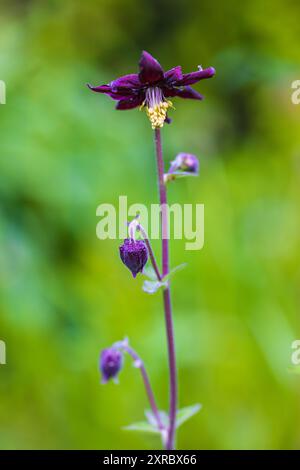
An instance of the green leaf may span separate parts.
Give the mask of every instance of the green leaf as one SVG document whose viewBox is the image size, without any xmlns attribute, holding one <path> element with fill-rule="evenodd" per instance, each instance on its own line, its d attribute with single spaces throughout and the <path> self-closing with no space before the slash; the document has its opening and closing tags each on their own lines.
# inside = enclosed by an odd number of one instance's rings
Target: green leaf
<svg viewBox="0 0 300 470">
<path fill-rule="evenodd" d="M 186 267 L 187 265 L 187 263 L 183 263 L 181 264 L 170 270 L 170 271 L 167 275 L 163 277 L 163 281 L 167 281 L 176 273 L 180 271 Z"/>
<path fill-rule="evenodd" d="M 201 410 L 202 406 L 201 404 L 196 404 L 181 409 L 177 411 L 176 420 L 176 429 L 193 416 L 199 411 Z"/>
<path fill-rule="evenodd" d="M 133 431 L 145 432 L 148 433 L 161 434 L 161 431 L 155 426 L 146 421 L 142 421 L 140 422 L 134 423 L 130 425 L 123 427 L 124 430 Z"/>
<path fill-rule="evenodd" d="M 156 418 L 152 411 L 150 410 L 145 410 L 145 415 L 147 419 L 150 424 L 157 427 L 157 423 Z M 158 411 L 159 416 L 162 424 L 165 428 L 167 428 L 169 423 L 169 419 L 168 414 L 164 411 Z"/>
<path fill-rule="evenodd" d="M 146 292 L 150 294 L 154 294 L 155 293 L 160 289 L 167 286 L 167 282 L 165 281 L 150 281 L 146 280 L 145 282 L 144 280 L 143 286 L 142 288 L 144 292 Z"/>
<path fill-rule="evenodd" d="M 139 422 L 123 427 L 124 430 L 133 431 L 143 432 L 148 433 L 157 434 L 162 436 L 163 440 L 165 439 L 165 433 L 168 426 L 169 422 L 168 414 L 163 411 L 159 411 L 160 418 L 165 430 L 158 429 L 155 418 L 152 412 L 146 409 L 145 414 L 148 420 Z M 198 412 L 203 406 L 199 404 L 195 404 L 181 409 L 177 411 L 176 420 L 176 428 L 178 428 L 185 422 Z"/>
<path fill-rule="evenodd" d="M 188 177 L 194 177 L 198 176 L 198 173 L 185 172 L 181 172 L 177 171 L 179 172 L 168 173 L 164 174 L 164 182 L 167 183 L 175 180 L 179 178 Z"/>
</svg>

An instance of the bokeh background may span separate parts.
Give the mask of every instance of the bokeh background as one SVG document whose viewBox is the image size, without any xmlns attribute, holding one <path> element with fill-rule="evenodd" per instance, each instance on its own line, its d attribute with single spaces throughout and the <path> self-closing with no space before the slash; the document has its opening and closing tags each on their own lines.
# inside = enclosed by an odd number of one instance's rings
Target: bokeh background
<svg viewBox="0 0 300 470">
<path fill-rule="evenodd" d="M 163 129 L 166 166 L 180 150 L 196 153 L 201 161 L 200 178 L 181 180 L 169 186 L 169 202 L 205 203 L 205 245 L 202 251 L 185 251 L 183 241 L 171 241 L 172 266 L 187 262 L 189 266 L 174 277 L 173 288 L 181 406 L 202 402 L 203 410 L 179 430 L 178 447 L 186 449 L 294 449 L 300 446 L 300 377 L 290 373 L 292 340 L 300 339 L 299 299 L 300 223 L 300 106 L 291 104 L 291 82 L 300 78 L 299 3 L 291 0 L 202 1 L 126 0 L 69 0 L 25 1 L 7 0 L 1 2 L 0 35 L 0 78 L 7 84 L 7 104 L 0 107 L 0 338 L 7 343 L 7 364 L 0 367 L 0 447 L 4 449 L 118 449 L 158 448 L 161 442 L 155 437 L 121 430 L 122 426 L 141 420 L 147 405 L 139 374 L 127 359 L 119 384 L 99 385 L 98 360 L 100 349 L 127 335 L 146 362 L 161 409 L 168 406 L 168 383 L 164 326 L 160 295 L 150 296 L 141 291 L 142 278 L 134 280 L 119 260 L 117 240 L 100 241 L 96 237 L 96 208 L 101 202 L 117 203 L 119 195 L 128 195 L 128 202 L 157 202 L 155 163 L 151 130 L 145 114 L 137 111 L 116 112 L 109 98 L 89 92 L 85 83 L 102 84 L 124 73 L 135 72 L 141 50 L 147 49 L 167 68 L 180 64 L 186 73 L 199 65 L 216 67 L 216 77 L 194 86 L 207 97 L 202 103 L 176 100 L 173 123 Z"/>
</svg>

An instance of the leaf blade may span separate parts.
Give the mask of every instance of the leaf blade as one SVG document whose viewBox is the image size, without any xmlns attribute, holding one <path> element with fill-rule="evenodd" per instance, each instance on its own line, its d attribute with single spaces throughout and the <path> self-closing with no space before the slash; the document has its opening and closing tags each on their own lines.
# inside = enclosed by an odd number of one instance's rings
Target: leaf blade
<svg viewBox="0 0 300 470">
<path fill-rule="evenodd" d="M 194 405 L 188 406 L 181 409 L 177 411 L 176 420 L 176 428 L 180 427 L 183 424 L 201 410 L 202 406 L 201 404 L 196 404 Z"/>
<path fill-rule="evenodd" d="M 146 421 L 140 421 L 142 422 L 137 422 L 130 425 L 128 425 L 122 428 L 123 430 L 132 431 L 144 432 L 147 433 L 160 434 L 160 431 L 154 426 L 148 422 Z"/>
<path fill-rule="evenodd" d="M 167 283 L 164 281 L 153 281 L 145 280 L 142 287 L 143 291 L 150 294 L 154 294 L 155 293 L 162 288 L 166 287 Z"/>
</svg>

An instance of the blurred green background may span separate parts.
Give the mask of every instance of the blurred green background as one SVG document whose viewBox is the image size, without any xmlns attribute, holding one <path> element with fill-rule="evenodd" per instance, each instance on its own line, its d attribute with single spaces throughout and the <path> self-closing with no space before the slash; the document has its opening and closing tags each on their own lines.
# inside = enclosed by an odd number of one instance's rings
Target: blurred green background
<svg viewBox="0 0 300 470">
<path fill-rule="evenodd" d="M 99 385 L 98 360 L 100 349 L 127 335 L 145 361 L 161 408 L 168 407 L 168 385 L 165 337 L 161 298 L 141 292 L 142 278 L 134 280 L 119 260 L 117 240 L 100 241 L 96 237 L 96 208 L 101 202 L 117 203 L 119 195 L 127 195 L 129 204 L 157 202 L 156 173 L 151 129 L 144 112 L 116 112 L 109 97 L 93 94 L 84 85 L 105 83 L 122 74 L 136 71 L 140 53 L 144 48 L 157 57 L 165 69 L 181 64 L 185 73 L 196 69 L 198 64 L 216 67 L 216 77 L 194 86 L 207 97 L 202 103 L 174 99 L 173 123 L 163 129 L 166 165 L 180 150 L 198 154 L 202 169 L 199 179 L 181 180 L 169 186 L 169 202 L 205 203 L 205 245 L 202 251 L 184 251 L 184 241 L 171 241 L 172 266 L 187 262 L 189 267 L 174 277 L 173 288 L 181 406 L 202 402 L 203 410 L 179 430 L 178 448 L 195 449 L 300 448 L 300 377 L 289 373 L 292 340 L 300 339 L 299 301 L 300 221 L 300 106 L 291 104 L 291 82 L 300 78 L 299 2 L 283 0 L 219 1 L 108 0 L 1 1 L 0 36 L 0 78 L 7 84 L 7 104 L 0 107 L 0 338 L 7 343 L 7 364 L 0 366 L 0 448 L 138 449 L 160 447 L 157 438 L 123 431 L 120 427 L 142 419 L 147 403 L 139 374 L 127 359 L 119 384 Z"/>
</svg>

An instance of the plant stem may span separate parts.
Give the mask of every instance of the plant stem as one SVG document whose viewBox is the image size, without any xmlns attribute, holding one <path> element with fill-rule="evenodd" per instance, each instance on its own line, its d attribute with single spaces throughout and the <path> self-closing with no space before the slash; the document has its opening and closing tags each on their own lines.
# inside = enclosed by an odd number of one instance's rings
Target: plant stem
<svg viewBox="0 0 300 470">
<path fill-rule="evenodd" d="M 174 339 L 174 332 L 173 323 L 171 302 L 169 282 L 168 285 L 163 292 L 163 297 L 166 329 L 169 361 L 170 387 L 169 421 L 169 426 L 166 444 L 166 450 L 172 450 L 175 446 L 176 420 L 177 404 L 177 382 L 176 361 Z M 167 196 L 166 187 L 164 181 L 164 165 L 161 140 L 161 133 L 159 128 L 155 128 L 155 142 L 158 178 L 160 203 L 161 207 L 161 221 L 162 243 L 162 277 L 166 276 L 169 272 L 169 234 L 167 204 Z"/>
<path fill-rule="evenodd" d="M 138 226 L 137 226 L 142 235 L 148 250 L 151 262 L 157 278 L 159 282 L 160 281 L 163 280 L 159 270 L 151 245 L 148 235 L 144 228 L 139 224 Z"/>
<path fill-rule="evenodd" d="M 133 359 L 136 367 L 140 369 L 149 401 L 153 414 L 157 422 L 158 429 L 163 430 L 165 429 L 163 424 L 162 424 L 158 409 L 148 375 L 143 362 L 140 357 L 133 348 L 132 348 L 124 341 L 115 345 L 120 349 L 126 351 Z"/>
</svg>

